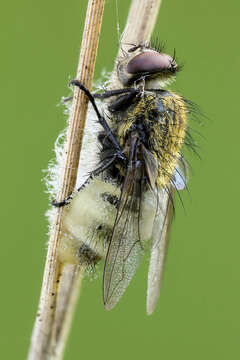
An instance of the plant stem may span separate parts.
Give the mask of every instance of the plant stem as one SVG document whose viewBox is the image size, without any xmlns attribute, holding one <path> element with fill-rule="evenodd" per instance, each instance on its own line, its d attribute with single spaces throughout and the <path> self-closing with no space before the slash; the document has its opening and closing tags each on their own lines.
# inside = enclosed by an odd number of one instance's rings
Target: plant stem
<svg viewBox="0 0 240 360">
<path fill-rule="evenodd" d="M 31 345 L 28 360 L 37 360 L 61 359 L 71 319 L 74 309 L 74 299 L 80 287 L 80 282 L 82 270 L 77 266 L 63 266 L 59 261 L 57 253 L 58 245 L 61 234 L 61 218 L 62 210 L 61 208 L 56 211 L 55 220 L 52 225 L 44 274 L 39 306 L 36 320 L 33 332 Z M 58 194 L 57 200 L 65 199 L 72 192 L 75 187 L 80 154 L 88 102 L 86 95 L 75 88 L 74 94 L 73 105 L 68 128 L 63 161 L 61 181 L 61 185 Z M 91 88 L 98 45 L 104 5 L 104 0 L 89 0 L 86 17 L 79 61 L 76 78 L 87 86 L 86 87 Z M 64 285 L 61 280 L 62 272 L 68 280 Z M 59 302 L 59 308 L 65 309 L 64 315 L 57 311 L 57 306 Z M 68 287 L 68 292 L 63 291 L 64 286 Z M 60 301 L 59 293 L 62 296 Z M 64 294 L 68 295 L 63 298 Z M 74 288 L 74 292 L 70 291 Z"/>
</svg>

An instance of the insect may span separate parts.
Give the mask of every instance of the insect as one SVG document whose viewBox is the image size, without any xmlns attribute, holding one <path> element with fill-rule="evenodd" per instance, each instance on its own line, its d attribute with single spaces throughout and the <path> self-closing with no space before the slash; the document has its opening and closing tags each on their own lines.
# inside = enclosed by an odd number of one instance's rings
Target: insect
<svg viewBox="0 0 240 360">
<path fill-rule="evenodd" d="M 172 214 L 174 189 L 181 190 L 186 186 L 186 165 L 181 151 L 187 132 L 187 115 L 190 103 L 180 95 L 165 89 L 166 85 L 174 80 L 179 69 L 175 55 L 171 56 L 158 49 L 145 44 L 131 46 L 117 64 L 117 75 L 118 89 L 107 90 L 100 94 L 91 94 L 77 79 L 70 82 L 85 92 L 93 106 L 99 123 L 103 129 L 98 133 L 99 153 L 99 164 L 76 193 L 59 203 L 53 202 L 54 206 L 63 206 L 63 233 L 59 248 L 59 255 L 63 262 L 80 263 L 87 266 L 97 264 L 101 259 L 105 259 L 103 282 L 103 299 L 106 309 L 110 310 L 117 304 L 130 282 L 147 249 L 150 248 L 151 255 L 148 278 L 147 305 L 147 313 L 152 314 L 159 296 L 170 222 Z M 107 102 L 106 115 L 101 115 L 95 101 L 96 97 Z"/>
</svg>

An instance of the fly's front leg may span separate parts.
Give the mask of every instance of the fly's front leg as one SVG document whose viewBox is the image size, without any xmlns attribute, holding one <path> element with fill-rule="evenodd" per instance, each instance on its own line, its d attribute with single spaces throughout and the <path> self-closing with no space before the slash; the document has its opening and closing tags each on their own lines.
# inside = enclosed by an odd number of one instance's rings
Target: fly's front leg
<svg viewBox="0 0 240 360">
<path fill-rule="evenodd" d="M 72 85 L 74 85 L 78 87 L 83 91 L 89 99 L 95 111 L 98 118 L 99 123 L 101 124 L 104 129 L 106 133 L 106 135 L 112 143 L 115 148 L 118 155 L 122 160 L 126 160 L 126 158 L 117 140 L 110 129 L 108 124 L 105 119 L 100 113 L 96 104 L 95 100 L 93 96 L 87 88 L 77 80 L 73 80 L 69 83 Z"/>
<path fill-rule="evenodd" d="M 106 135 L 113 145 L 116 150 L 114 155 L 103 165 L 96 169 L 92 172 L 89 175 L 87 182 L 94 176 L 96 176 L 110 167 L 117 159 L 121 159 L 124 163 L 125 162 L 127 161 L 126 157 L 121 148 L 117 140 L 114 136 L 105 119 L 100 113 L 98 109 L 93 96 L 87 88 L 78 81 L 77 80 L 73 80 L 70 84 L 77 86 L 83 91 L 85 92 L 93 106 L 94 109 L 97 115 L 99 123 L 101 124 L 104 129 L 106 133 Z M 63 200 L 59 202 L 58 201 L 54 200 L 50 203 L 55 207 L 59 207 L 57 208 L 63 207 L 70 203 L 70 202 L 72 198 L 72 194 L 71 194 Z M 84 184 L 76 191 L 80 191 L 83 186 L 85 186 L 85 184 Z M 111 91 L 111 96 L 114 96 L 112 92 Z M 119 95 L 119 91 L 117 91 L 118 93 Z"/>
<path fill-rule="evenodd" d="M 106 90 L 102 93 L 94 93 L 93 96 L 95 98 L 101 99 L 105 99 L 111 97 L 125 94 L 134 93 L 136 95 L 138 92 L 138 90 L 134 88 L 125 88 L 121 89 L 111 90 Z"/>
<path fill-rule="evenodd" d="M 128 98 L 129 100 L 131 99 L 137 95 L 139 94 L 139 90 L 135 88 L 125 88 L 121 89 L 111 90 L 106 90 L 102 93 L 94 93 L 90 94 L 92 95 L 94 99 L 101 99 L 101 100 L 116 96 L 121 95 L 126 95 L 126 97 L 122 96 L 119 98 L 121 99 L 123 98 L 127 100 Z M 66 103 L 73 100 L 73 96 L 70 96 L 62 99 L 63 103 Z M 74 80 L 69 84 L 73 84 L 77 86 L 74 82 L 78 80 Z M 113 104 L 118 103 L 118 101 L 114 102 Z M 114 109 L 112 110 L 114 111 L 118 110 L 116 109 Z M 113 108 L 116 106 L 114 105 L 113 105 Z M 110 109 L 111 112 L 112 109 Z"/>
<path fill-rule="evenodd" d="M 99 94 L 93 94 L 94 98 L 103 99 L 109 98 L 114 96 L 118 96 L 118 98 L 109 105 L 108 108 L 110 112 L 122 111 L 122 110 L 126 109 L 129 104 L 131 104 L 134 98 L 139 95 L 140 92 L 138 88 L 123 88 L 125 89 L 121 89 L 105 91 L 103 93 Z"/>
<path fill-rule="evenodd" d="M 131 88 L 131 91 L 130 91 L 126 94 L 118 97 L 115 101 L 110 104 L 108 108 L 110 112 L 123 111 L 132 103 L 134 98 L 136 98 L 139 94 L 139 89 Z"/>
</svg>

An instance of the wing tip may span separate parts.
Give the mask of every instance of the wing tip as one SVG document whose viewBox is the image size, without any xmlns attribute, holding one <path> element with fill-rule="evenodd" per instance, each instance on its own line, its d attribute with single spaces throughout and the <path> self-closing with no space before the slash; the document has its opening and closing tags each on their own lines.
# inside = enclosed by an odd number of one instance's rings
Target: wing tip
<svg viewBox="0 0 240 360">
<path fill-rule="evenodd" d="M 146 312 L 147 315 L 150 316 L 153 314 L 154 310 L 155 309 L 147 309 Z"/>
<path fill-rule="evenodd" d="M 157 304 L 159 300 L 160 294 L 160 288 L 158 288 L 158 291 L 154 292 L 150 291 L 150 287 L 148 290 L 147 296 L 146 307 L 146 311 L 147 315 L 152 315 L 154 311 L 156 308 Z"/>
<path fill-rule="evenodd" d="M 104 306 L 107 311 L 110 311 L 112 308 L 112 306 L 109 306 L 111 305 L 106 302 L 104 302 Z"/>
<path fill-rule="evenodd" d="M 117 301 L 113 301 L 112 297 L 110 296 L 111 297 L 107 296 L 104 296 L 104 292 L 103 295 L 103 303 L 106 310 L 109 311 L 113 309 L 116 305 L 119 302 Z"/>
<path fill-rule="evenodd" d="M 106 301 L 104 301 L 104 306 L 107 311 L 109 311 L 113 309 L 115 307 L 116 303 L 111 303 L 110 301 L 110 303 Z"/>
<path fill-rule="evenodd" d="M 154 302 L 147 303 L 149 302 L 147 302 L 146 310 L 146 314 L 149 316 L 152 315 L 156 307 L 156 304 L 157 302 L 152 303 Z"/>
</svg>

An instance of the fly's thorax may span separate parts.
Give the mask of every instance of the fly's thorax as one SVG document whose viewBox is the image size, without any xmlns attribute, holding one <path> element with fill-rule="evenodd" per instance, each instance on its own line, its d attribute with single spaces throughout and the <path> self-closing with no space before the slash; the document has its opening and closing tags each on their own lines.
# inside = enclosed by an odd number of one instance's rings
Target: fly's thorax
<svg viewBox="0 0 240 360">
<path fill-rule="evenodd" d="M 143 132 L 145 127 L 147 133 L 147 128 L 150 124 L 150 118 L 152 114 L 156 107 L 155 100 L 155 94 L 145 94 L 142 96 L 138 97 L 134 104 L 130 105 L 126 111 L 121 114 L 122 117 L 118 116 L 118 121 L 115 122 L 116 132 L 118 136 L 121 146 L 123 147 L 128 136 L 131 131 L 139 130 L 143 125 Z"/>
<path fill-rule="evenodd" d="M 182 97 L 172 92 L 167 92 L 164 96 L 160 96 L 157 101 L 157 106 L 159 113 L 158 122 L 154 123 L 149 139 L 149 145 L 152 152 L 158 160 L 158 175 L 157 182 L 159 187 L 169 184 L 177 164 L 181 155 L 181 150 L 184 143 L 187 123 L 187 109 L 184 101 Z"/>
<path fill-rule="evenodd" d="M 159 187 L 165 186 L 170 182 L 177 164 L 181 155 L 181 150 L 184 142 L 187 122 L 186 114 L 187 110 L 185 102 L 181 96 L 169 91 L 160 90 L 158 91 L 145 91 L 143 96 L 139 97 L 135 103 L 130 105 L 126 111 L 119 114 L 117 114 L 118 118 L 113 114 L 114 130 L 119 140 L 120 146 L 124 149 L 131 133 L 135 131 L 141 132 L 144 145 L 154 156 L 158 161 L 158 172 L 157 183 Z M 119 168 L 122 175 L 124 175 L 124 170 Z"/>
<path fill-rule="evenodd" d="M 59 248 L 59 255 L 61 262 L 66 263 L 92 265 L 98 262 L 101 258 L 105 257 L 108 246 L 117 209 L 117 205 L 120 194 L 118 188 L 112 184 L 105 182 L 99 178 L 94 178 L 81 190 L 75 194 L 69 205 L 64 208 L 63 213 L 63 228 Z"/>
</svg>

